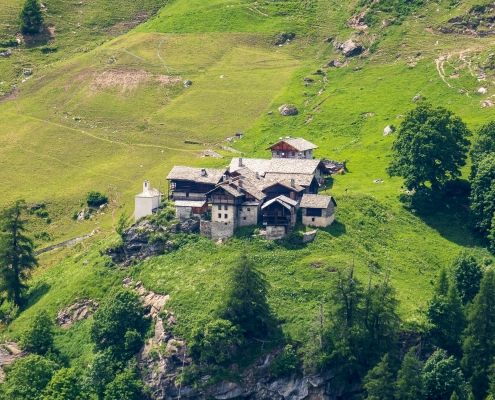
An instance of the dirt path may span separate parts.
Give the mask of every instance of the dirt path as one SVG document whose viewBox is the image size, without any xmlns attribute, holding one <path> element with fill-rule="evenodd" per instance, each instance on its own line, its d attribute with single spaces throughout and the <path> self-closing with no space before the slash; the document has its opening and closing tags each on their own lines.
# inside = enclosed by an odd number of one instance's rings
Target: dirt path
<svg viewBox="0 0 495 400">
<path fill-rule="evenodd" d="M 83 240 L 93 236 L 93 234 L 87 234 L 89 235 L 85 235 L 74 238 L 45 248 L 35 251 L 34 254 L 37 255 L 62 247 L 67 246 L 65 247 L 70 247 L 74 245 Z"/>
</svg>

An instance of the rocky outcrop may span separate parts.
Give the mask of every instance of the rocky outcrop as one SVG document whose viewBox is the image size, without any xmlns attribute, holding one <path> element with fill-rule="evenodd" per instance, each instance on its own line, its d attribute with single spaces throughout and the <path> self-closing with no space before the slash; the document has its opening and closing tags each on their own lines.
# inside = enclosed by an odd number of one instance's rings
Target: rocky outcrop
<svg viewBox="0 0 495 400">
<path fill-rule="evenodd" d="M 0 382 L 3 382 L 5 377 L 5 373 L 2 368 L 11 364 L 16 360 L 20 358 L 28 355 L 28 352 L 20 350 L 15 342 L 6 342 L 0 345 Z"/>
<path fill-rule="evenodd" d="M 278 109 L 280 115 L 285 116 L 289 116 L 296 115 L 298 114 L 298 110 L 296 106 L 292 104 L 283 104 L 285 105 L 281 105 Z"/>
<path fill-rule="evenodd" d="M 352 39 L 349 39 L 340 46 L 341 51 L 342 49 L 342 54 L 346 57 L 350 57 L 358 55 L 362 53 L 364 49 L 361 45 L 358 45 L 351 40 Z"/>
<path fill-rule="evenodd" d="M 99 305 L 96 301 L 90 300 L 85 299 L 80 302 L 77 302 L 67 307 L 60 310 L 59 311 L 56 318 L 57 323 L 63 328 L 66 329 L 70 328 L 75 322 L 88 318 L 94 314 Z"/>
</svg>

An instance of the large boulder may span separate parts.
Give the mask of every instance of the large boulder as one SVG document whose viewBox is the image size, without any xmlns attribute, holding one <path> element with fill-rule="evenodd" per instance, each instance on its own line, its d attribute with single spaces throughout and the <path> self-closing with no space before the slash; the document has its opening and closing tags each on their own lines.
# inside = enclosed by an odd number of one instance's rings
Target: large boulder
<svg viewBox="0 0 495 400">
<path fill-rule="evenodd" d="M 296 106 L 292 104 L 283 104 L 285 105 L 281 105 L 278 109 L 280 115 L 285 116 L 289 116 L 296 115 L 298 114 L 298 110 Z"/>
<path fill-rule="evenodd" d="M 342 53 L 345 57 L 350 57 L 358 55 L 362 53 L 364 49 L 362 46 L 356 44 L 350 39 L 349 39 L 340 46 Z"/>
</svg>

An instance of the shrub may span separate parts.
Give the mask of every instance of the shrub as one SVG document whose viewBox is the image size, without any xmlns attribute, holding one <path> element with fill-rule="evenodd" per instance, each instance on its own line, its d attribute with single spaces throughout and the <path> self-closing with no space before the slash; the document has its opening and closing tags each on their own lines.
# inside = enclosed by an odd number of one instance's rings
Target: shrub
<svg viewBox="0 0 495 400">
<path fill-rule="evenodd" d="M 96 191 L 91 191 L 87 193 L 86 198 L 87 205 L 91 207 L 99 207 L 99 206 L 108 202 L 108 197 L 101 193 Z"/>
<path fill-rule="evenodd" d="M 295 371 L 298 365 L 298 361 L 296 353 L 291 345 L 287 345 L 282 353 L 278 354 L 274 361 L 270 365 L 269 369 L 271 374 L 276 377 L 287 375 Z"/>
<path fill-rule="evenodd" d="M 53 324 L 48 314 L 45 310 L 41 310 L 35 317 L 27 330 L 23 334 L 19 343 L 19 347 L 30 352 L 42 355 L 44 354 L 53 347 Z"/>
</svg>

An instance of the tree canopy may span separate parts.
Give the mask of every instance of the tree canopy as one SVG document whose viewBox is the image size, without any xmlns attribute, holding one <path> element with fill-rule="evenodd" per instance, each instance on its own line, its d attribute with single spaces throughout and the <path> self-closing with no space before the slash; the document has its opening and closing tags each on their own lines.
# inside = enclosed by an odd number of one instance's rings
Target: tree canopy
<svg viewBox="0 0 495 400">
<path fill-rule="evenodd" d="M 453 281 L 458 291 L 464 305 L 473 300 L 479 290 L 481 280 L 483 276 L 483 272 L 481 267 L 473 256 L 465 252 L 461 252 L 453 263 L 452 270 L 452 275 Z"/>
<path fill-rule="evenodd" d="M 20 23 L 20 29 L 23 34 L 34 34 L 38 33 L 43 23 L 43 15 L 40 4 L 39 0 L 26 0 L 22 9 L 19 15 Z"/>
<path fill-rule="evenodd" d="M 478 167 L 482 160 L 489 155 L 495 152 L 495 121 L 491 121 L 486 124 L 480 127 L 477 132 L 476 138 L 473 143 L 470 152 L 470 156 L 472 161 L 471 174 L 471 180 L 476 175 Z"/>
<path fill-rule="evenodd" d="M 475 228 L 485 235 L 489 233 L 492 228 L 492 220 L 495 214 L 495 153 L 489 155 L 482 160 L 479 165 L 475 176 L 472 181 L 472 185 L 470 199 L 470 206 Z"/>
<path fill-rule="evenodd" d="M 398 373 L 396 395 L 397 399 L 404 400 L 423 400 L 424 398 L 423 382 L 421 376 L 423 365 L 418 359 L 414 353 L 414 347 L 405 356 L 401 368 Z"/>
<path fill-rule="evenodd" d="M 422 103 L 408 113 L 399 127 L 397 137 L 393 145 L 393 158 L 387 170 L 390 176 L 402 176 L 405 180 L 405 185 L 410 189 L 419 189 L 429 183 L 433 190 L 437 190 L 449 180 L 457 178 L 462 175 L 460 170 L 466 163 L 467 153 L 470 143 L 467 138 L 470 134 L 464 122 L 450 111 L 442 107 L 434 107 L 427 103 Z"/>
<path fill-rule="evenodd" d="M 21 337 L 19 344 L 20 348 L 36 354 L 43 355 L 49 350 L 53 348 L 53 338 L 54 334 L 53 329 L 53 324 L 48 314 L 45 310 L 41 310 L 34 318 L 31 322 L 28 328 Z"/>
<path fill-rule="evenodd" d="M 26 222 L 23 218 L 27 208 L 24 200 L 18 200 L 11 206 L 3 210 L 0 214 L 0 270 L 1 290 L 6 291 L 9 300 L 13 301 L 15 305 L 21 306 L 21 292 L 26 286 L 24 283 L 30 275 L 30 270 L 37 266 L 37 261 L 34 255 L 34 246 L 32 240 L 24 235 Z"/>
</svg>

